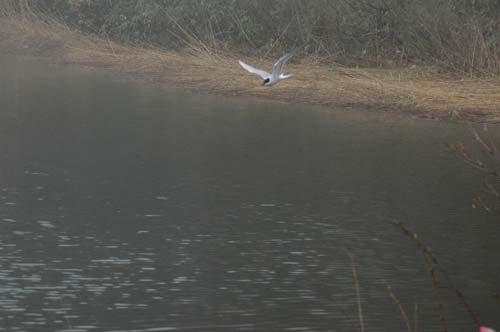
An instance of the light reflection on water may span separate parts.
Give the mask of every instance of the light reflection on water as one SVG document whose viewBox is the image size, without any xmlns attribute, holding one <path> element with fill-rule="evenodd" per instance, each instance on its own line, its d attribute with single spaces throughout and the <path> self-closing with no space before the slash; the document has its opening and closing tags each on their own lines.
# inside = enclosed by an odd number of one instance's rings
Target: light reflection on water
<svg viewBox="0 0 500 332">
<path fill-rule="evenodd" d="M 439 331 L 428 274 L 419 252 L 390 222 L 401 220 L 422 236 L 438 255 L 484 321 L 500 327 L 499 311 L 491 292 L 497 291 L 500 266 L 497 257 L 499 223 L 495 218 L 470 208 L 471 199 L 477 190 L 481 179 L 442 147 L 442 143 L 470 139 L 466 126 L 436 123 L 365 112 L 333 111 L 292 105 L 163 92 L 151 87 L 115 82 L 106 75 L 53 66 L 35 61 L 2 58 L 0 92 L 0 230 L 0 331 L 343 331 L 357 328 L 356 300 L 348 251 L 356 256 L 367 328 L 371 331 L 397 331 L 405 327 L 384 289 L 390 285 L 410 314 L 416 302 L 421 331 Z M 442 292 L 451 331 L 469 331 L 474 327 L 451 293 Z"/>
</svg>

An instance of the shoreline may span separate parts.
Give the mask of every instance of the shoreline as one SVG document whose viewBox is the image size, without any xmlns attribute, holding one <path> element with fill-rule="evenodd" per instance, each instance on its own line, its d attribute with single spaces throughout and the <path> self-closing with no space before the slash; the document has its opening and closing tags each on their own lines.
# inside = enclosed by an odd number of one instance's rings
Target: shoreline
<svg viewBox="0 0 500 332">
<path fill-rule="evenodd" d="M 296 57 L 285 66 L 285 72 L 293 74 L 294 78 L 282 82 L 272 87 L 262 87 L 260 78 L 247 72 L 238 65 L 238 56 L 231 54 L 217 54 L 213 55 L 127 46 L 74 31 L 58 23 L 44 23 L 35 19 L 26 21 L 0 17 L 0 53 L 48 58 L 56 63 L 77 65 L 94 69 L 106 68 L 126 79 L 151 82 L 163 86 L 233 97 L 240 96 L 329 107 L 356 108 L 406 114 L 427 119 L 500 123 L 500 77 L 468 78 L 439 73 L 435 68 L 424 66 L 414 66 L 398 68 L 350 68 L 322 64 L 312 59 Z M 264 69 L 272 69 L 273 59 L 254 59 L 242 58 L 243 61 Z"/>
</svg>

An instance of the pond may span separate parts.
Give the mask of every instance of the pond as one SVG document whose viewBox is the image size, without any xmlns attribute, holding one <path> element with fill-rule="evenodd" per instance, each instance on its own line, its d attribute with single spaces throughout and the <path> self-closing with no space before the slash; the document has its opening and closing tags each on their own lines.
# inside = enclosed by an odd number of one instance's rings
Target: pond
<svg viewBox="0 0 500 332">
<path fill-rule="evenodd" d="M 432 248 L 441 265 L 486 324 L 500 329 L 500 308 L 493 294 L 499 291 L 500 217 L 470 207 L 482 184 L 482 176 L 446 149 L 445 143 L 465 142 L 476 149 L 469 125 L 435 122 L 364 110 L 332 109 L 243 98 L 230 98 L 161 89 L 152 85 L 121 80 L 108 72 L 56 65 L 40 60 L 2 56 L 0 64 L 0 331 L 358 331 L 357 299 L 350 254 L 355 260 L 366 331 L 405 331 L 405 324 L 386 290 L 389 285 L 413 322 L 416 315 L 419 331 L 440 331 L 431 279 L 420 250 L 394 223 L 403 222 Z M 439 274 L 440 294 L 449 331 L 475 331 L 473 321 Z M 499 142 L 498 128 L 490 125 L 486 134 Z"/>
</svg>

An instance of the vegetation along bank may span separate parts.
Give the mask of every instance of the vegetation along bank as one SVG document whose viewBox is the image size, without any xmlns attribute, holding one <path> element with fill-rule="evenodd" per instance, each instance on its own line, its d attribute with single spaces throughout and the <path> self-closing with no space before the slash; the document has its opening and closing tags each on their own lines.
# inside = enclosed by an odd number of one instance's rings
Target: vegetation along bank
<svg viewBox="0 0 500 332">
<path fill-rule="evenodd" d="M 247 96 L 336 107 L 348 107 L 409 113 L 426 118 L 500 122 L 500 5 L 499 1 L 437 0 L 396 1 L 390 0 L 366 1 L 342 0 L 250 0 L 246 1 L 218 0 L 209 1 L 139 0 L 104 1 L 92 0 L 3 0 L 0 6 L 0 49 L 2 53 L 23 54 L 51 57 L 55 61 L 94 67 L 105 67 L 134 79 L 148 80 L 166 86 L 175 86 L 195 91 L 206 91 L 224 95 Z M 294 73 L 294 78 L 271 88 L 262 87 L 259 79 L 245 72 L 237 63 L 240 58 L 261 68 L 271 69 L 273 63 L 281 54 L 293 49 L 298 53 L 285 67 L 285 73 Z"/>
</svg>

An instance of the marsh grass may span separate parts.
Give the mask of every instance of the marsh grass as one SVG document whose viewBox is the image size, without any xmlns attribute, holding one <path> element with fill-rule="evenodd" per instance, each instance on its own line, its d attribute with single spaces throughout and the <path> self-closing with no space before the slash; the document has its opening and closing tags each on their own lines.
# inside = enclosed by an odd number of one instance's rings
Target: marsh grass
<svg viewBox="0 0 500 332">
<path fill-rule="evenodd" d="M 424 66 L 410 66 L 389 69 L 371 68 L 352 68 L 325 62 L 323 58 L 300 53 L 286 66 L 285 71 L 294 74 L 294 79 L 279 84 L 271 89 L 261 86 L 260 79 L 246 72 L 238 66 L 237 61 L 240 57 L 251 64 L 270 70 L 276 58 L 268 56 L 259 58 L 242 56 L 225 51 L 209 52 L 192 40 L 197 45 L 179 50 L 169 50 L 153 46 L 145 47 L 124 45 L 94 34 L 85 34 L 71 28 L 50 16 L 34 14 L 26 19 L 18 19 L 17 15 L 5 14 L 0 19 L 0 43 L 3 51 L 49 56 L 57 61 L 92 67 L 107 67 L 130 78 L 178 87 L 194 91 L 204 91 L 231 96 L 241 95 L 285 101 L 339 107 L 378 109 L 395 112 L 408 112 L 423 117 L 500 122 L 500 93 L 469 93 L 473 91 L 497 91 L 500 84 L 500 78 L 495 76 L 471 79 L 441 72 L 434 67 Z"/>
<path fill-rule="evenodd" d="M 260 57 L 270 55 L 276 57 L 285 49 L 303 48 L 305 54 L 335 61 L 344 65 L 373 66 L 385 66 L 421 63 L 438 66 L 442 69 L 470 76 L 479 73 L 500 74 L 500 61 L 499 26 L 500 6 L 494 1 L 436 0 L 395 1 L 391 0 L 248 0 L 244 1 L 224 0 L 192 0 L 188 1 L 170 0 L 127 0 L 113 1 L 91 0 L 2 0 L 8 3 L 11 11 L 17 7 L 15 2 L 29 4 L 30 8 L 59 17 L 68 24 L 86 32 L 91 32 L 130 44 L 152 44 L 163 48 L 174 49 L 188 47 L 209 53 L 234 52 Z"/>
</svg>

